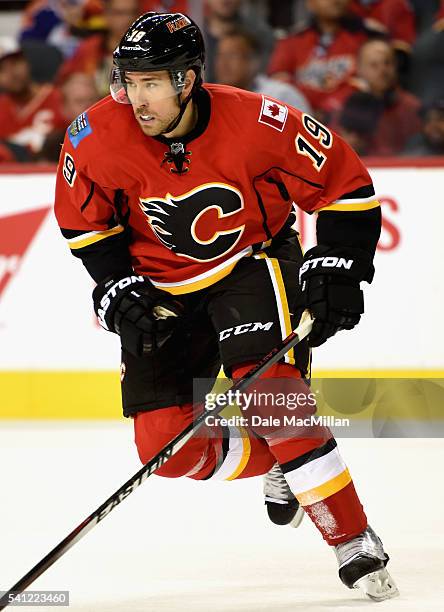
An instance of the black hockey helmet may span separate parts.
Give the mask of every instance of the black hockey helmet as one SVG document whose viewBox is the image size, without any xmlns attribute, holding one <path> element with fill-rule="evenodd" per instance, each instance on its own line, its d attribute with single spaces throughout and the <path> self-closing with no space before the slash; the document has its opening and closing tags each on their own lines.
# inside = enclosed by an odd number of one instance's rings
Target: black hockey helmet
<svg viewBox="0 0 444 612">
<path fill-rule="evenodd" d="M 199 88 L 202 83 L 205 58 L 205 50 L 204 41 L 199 27 L 187 16 L 181 13 L 164 13 L 148 12 L 138 18 L 130 27 L 122 38 L 113 55 L 113 69 L 111 77 L 111 93 L 116 102 L 129 103 L 126 93 L 125 80 L 125 71 L 138 72 L 145 72 L 165 70 L 169 71 L 175 92 L 180 95 L 185 85 L 185 74 L 188 69 L 193 69 L 196 75 L 196 79 L 193 89 Z"/>
</svg>

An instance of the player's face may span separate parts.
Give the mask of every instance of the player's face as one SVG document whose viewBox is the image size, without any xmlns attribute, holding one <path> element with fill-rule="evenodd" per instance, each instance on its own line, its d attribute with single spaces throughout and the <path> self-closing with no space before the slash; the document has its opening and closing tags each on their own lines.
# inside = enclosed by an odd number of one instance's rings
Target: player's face
<svg viewBox="0 0 444 612">
<path fill-rule="evenodd" d="M 144 133 L 149 136 L 156 136 L 162 133 L 178 115 L 179 109 L 178 95 L 173 86 L 168 71 L 158 71 L 156 72 L 126 72 L 125 77 L 128 97 L 131 103 L 135 117 Z M 182 96 L 186 96 L 192 88 L 188 78 Z"/>
</svg>

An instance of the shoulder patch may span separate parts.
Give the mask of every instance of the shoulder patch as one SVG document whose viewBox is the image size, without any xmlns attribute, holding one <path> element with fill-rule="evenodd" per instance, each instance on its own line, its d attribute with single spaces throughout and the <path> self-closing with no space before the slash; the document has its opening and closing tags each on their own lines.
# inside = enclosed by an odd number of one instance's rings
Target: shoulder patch
<svg viewBox="0 0 444 612">
<path fill-rule="evenodd" d="M 74 148 L 78 148 L 77 147 L 83 139 L 92 133 L 92 129 L 89 123 L 88 118 L 86 113 L 82 113 L 72 122 L 68 128 L 68 135 L 71 142 Z"/>
<path fill-rule="evenodd" d="M 258 122 L 269 126 L 281 132 L 284 130 L 288 115 L 288 107 L 262 95 L 262 105 L 259 117 Z"/>
</svg>

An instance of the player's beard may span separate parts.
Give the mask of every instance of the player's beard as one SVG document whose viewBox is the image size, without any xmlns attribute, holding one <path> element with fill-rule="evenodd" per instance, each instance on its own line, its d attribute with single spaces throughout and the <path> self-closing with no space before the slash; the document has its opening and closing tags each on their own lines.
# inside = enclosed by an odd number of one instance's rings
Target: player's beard
<svg viewBox="0 0 444 612">
<path fill-rule="evenodd" d="M 137 122 L 145 135 L 153 137 L 164 133 L 176 118 L 181 110 L 177 104 L 177 108 L 172 110 L 166 115 L 161 116 L 157 113 L 149 112 L 145 107 L 140 107 L 133 109 Z M 153 117 L 150 121 L 144 121 L 141 119 L 141 115 Z"/>
</svg>

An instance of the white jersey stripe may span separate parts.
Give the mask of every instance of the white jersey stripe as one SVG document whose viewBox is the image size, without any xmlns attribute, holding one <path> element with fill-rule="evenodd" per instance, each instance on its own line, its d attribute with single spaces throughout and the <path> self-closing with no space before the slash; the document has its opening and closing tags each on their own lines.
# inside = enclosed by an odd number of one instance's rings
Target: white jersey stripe
<svg viewBox="0 0 444 612">
<path fill-rule="evenodd" d="M 157 280 L 150 278 L 151 282 L 157 287 L 166 289 L 180 286 L 184 286 L 198 282 L 218 273 L 220 271 L 242 258 L 252 254 L 252 247 L 247 247 L 241 251 L 212 269 L 194 277 L 181 281 L 177 281 L 169 283 L 159 282 Z"/>
<path fill-rule="evenodd" d="M 74 244 L 76 243 L 97 235 L 104 234 L 113 231 L 120 230 L 124 230 L 123 226 L 119 225 L 117 225 L 109 230 L 105 230 L 93 231 L 81 234 L 81 235 L 71 238 L 68 239 L 68 244 Z"/>
<path fill-rule="evenodd" d="M 332 204 L 352 204 L 367 203 L 372 202 L 378 199 L 375 195 L 365 198 L 354 198 L 354 197 L 346 199 L 339 199 L 331 203 Z"/>
</svg>

